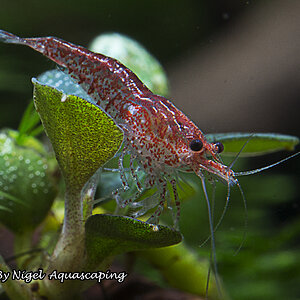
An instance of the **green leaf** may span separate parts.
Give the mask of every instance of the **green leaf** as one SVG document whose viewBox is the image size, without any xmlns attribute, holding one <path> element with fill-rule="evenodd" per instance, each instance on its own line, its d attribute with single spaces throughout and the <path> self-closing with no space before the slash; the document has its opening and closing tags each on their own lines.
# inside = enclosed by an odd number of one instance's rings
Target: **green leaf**
<svg viewBox="0 0 300 300">
<path fill-rule="evenodd" d="M 182 238 L 180 232 L 176 231 L 165 226 L 151 224 L 135 219 L 128 217 L 108 215 L 103 214 L 101 215 L 94 215 L 89 218 L 85 224 L 86 232 L 86 247 L 89 261 L 93 263 L 100 263 L 105 257 L 129 251 L 153 248 L 164 247 L 176 244 L 180 242 Z"/>
<path fill-rule="evenodd" d="M 0 222 L 16 233 L 21 233 L 32 230 L 43 220 L 49 211 L 57 192 L 56 186 L 53 179 L 46 155 L 45 149 L 39 149 L 42 147 L 39 142 L 32 137 L 28 137 L 24 136 L 23 144 L 19 145 L 15 138 L 19 136 L 18 132 L 10 130 L 0 131 L 0 205 L 10 210 L 10 214 L 0 208 Z"/>
<path fill-rule="evenodd" d="M 23 135 L 31 135 L 31 133 L 40 122 L 39 116 L 38 115 L 34 108 L 33 102 L 31 101 L 27 107 L 22 117 L 18 130 L 19 134 L 19 138 Z"/>
<path fill-rule="evenodd" d="M 6 212 L 11 212 L 13 211 L 5 206 L 0 205 L 0 211 L 3 210 L 8 211 Z"/>
<path fill-rule="evenodd" d="M 206 286 L 208 278 L 209 268 L 209 261 L 196 255 L 194 251 L 190 250 L 183 242 L 179 244 L 171 247 L 169 247 L 158 249 L 151 249 L 139 252 L 137 254 L 143 257 L 155 267 L 163 276 L 164 280 L 168 282 L 170 286 L 186 292 L 204 297 L 206 296 Z M 217 285 L 216 287 L 215 275 L 211 274 L 208 292 L 209 299 L 214 300 L 220 299 L 224 300 L 229 298 L 225 291 L 221 281 L 219 286 L 222 296 L 219 295 Z"/>
<path fill-rule="evenodd" d="M 53 146 L 58 161 L 67 185 L 71 186 L 77 190 L 82 188 L 87 181 L 97 170 L 102 165 L 111 158 L 112 158 L 119 148 L 122 142 L 123 134 L 120 129 L 107 114 L 94 104 L 75 96 L 68 96 L 57 90 L 51 87 L 40 84 L 37 80 L 33 79 L 34 87 L 34 102 L 41 119 L 46 132 Z"/>
<path fill-rule="evenodd" d="M 8 193 L 6 193 L 0 190 L 0 196 L 3 198 L 7 198 L 5 199 L 11 200 L 11 201 L 21 205 L 28 206 L 25 202 L 20 199 L 19 199 L 16 197 Z"/>
<path fill-rule="evenodd" d="M 257 133 L 253 134 L 249 133 L 220 133 L 216 134 L 206 134 L 207 141 L 214 142 L 218 141 L 223 143 L 224 147 L 224 152 L 221 154 L 230 155 L 236 155 L 247 142 L 247 144 L 240 155 L 244 157 L 251 156 L 256 156 L 274 152 L 283 150 L 287 150 L 292 151 L 299 142 L 299 138 L 294 136 L 278 134 L 270 133 Z"/>
<path fill-rule="evenodd" d="M 42 143 L 31 135 L 29 136 L 26 134 L 25 133 L 21 134 L 17 131 L 9 129 L 10 130 L 6 130 L 5 132 L 8 136 L 14 140 L 15 140 L 18 145 L 26 148 L 33 149 L 39 153 L 43 155 L 46 155 L 47 153 Z"/>
<path fill-rule="evenodd" d="M 44 129 L 42 125 L 41 125 L 37 127 L 32 130 L 31 129 L 30 136 L 34 137 L 40 134 L 44 131 Z"/>
</svg>

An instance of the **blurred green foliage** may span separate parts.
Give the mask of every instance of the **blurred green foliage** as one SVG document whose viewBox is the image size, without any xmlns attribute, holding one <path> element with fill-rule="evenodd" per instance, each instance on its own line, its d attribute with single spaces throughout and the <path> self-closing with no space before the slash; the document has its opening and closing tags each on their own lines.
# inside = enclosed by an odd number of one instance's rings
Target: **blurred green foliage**
<svg viewBox="0 0 300 300">
<path fill-rule="evenodd" d="M 22 233 L 34 230 L 39 223 L 45 218 L 56 196 L 57 192 L 50 169 L 49 159 L 44 148 L 38 141 L 31 137 L 23 138 L 22 143 L 18 144 L 16 136 L 18 136 L 18 132 L 6 130 L 8 131 L 0 131 L 0 217 L 1 223 L 5 225 L 14 232 Z"/>
<path fill-rule="evenodd" d="M 279 170 L 241 178 L 240 182 L 247 200 L 247 226 L 245 227 L 245 213 L 240 193 L 236 188 L 232 188 L 229 208 L 221 225 L 216 233 L 216 247 L 219 272 L 227 290 L 232 299 L 298 299 L 299 289 L 297 282 L 300 277 L 300 266 L 299 261 L 300 257 L 299 246 L 300 224 L 297 211 L 299 205 L 297 201 L 299 189 L 297 185 L 299 180 L 296 176 L 285 174 Z M 195 182 L 198 182 L 199 188 L 196 194 L 190 200 L 183 203 L 181 219 L 181 230 L 186 242 L 202 256 L 209 255 L 210 247 L 210 241 L 200 248 L 198 247 L 209 237 L 207 211 L 203 196 L 198 179 L 194 178 Z M 221 215 L 226 197 L 227 188 L 218 183 L 215 201 L 215 221 Z M 251 167 L 244 158 L 235 168 L 247 169 Z M 241 251 L 235 253 L 242 243 Z M 245 241 L 243 237 L 246 232 Z"/>
</svg>

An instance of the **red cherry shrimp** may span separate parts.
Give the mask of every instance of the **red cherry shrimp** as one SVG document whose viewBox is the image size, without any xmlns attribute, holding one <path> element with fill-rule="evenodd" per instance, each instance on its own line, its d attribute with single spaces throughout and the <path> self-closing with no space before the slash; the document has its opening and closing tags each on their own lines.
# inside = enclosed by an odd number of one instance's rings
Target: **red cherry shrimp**
<svg viewBox="0 0 300 300">
<path fill-rule="evenodd" d="M 81 86 L 92 99 L 99 106 L 120 126 L 124 133 L 124 147 L 119 159 L 119 167 L 123 190 L 129 189 L 124 173 L 123 162 L 125 154 L 129 153 L 131 158 L 130 170 L 138 188 L 138 193 L 130 199 L 122 199 L 120 189 L 115 192 L 114 196 L 119 206 L 123 207 L 135 201 L 144 190 L 154 186 L 158 187 L 156 199 L 160 199 L 158 203 L 154 201 L 151 206 L 158 206 L 149 221 L 157 224 L 166 200 L 167 183 L 171 184 L 175 203 L 177 211 L 173 221 L 177 227 L 180 214 L 180 201 L 178 196 L 174 174 L 181 170 L 189 172 L 194 172 L 203 180 L 203 171 L 216 175 L 230 185 L 236 185 L 237 181 L 232 170 L 221 163 L 217 155 L 224 149 L 221 143 L 209 143 L 200 129 L 186 116 L 168 100 L 161 96 L 153 94 L 138 78 L 135 74 L 115 59 L 96 53 L 54 37 L 34 38 L 20 38 L 8 32 L 0 31 L 0 40 L 5 42 L 26 45 L 41 53 L 52 60 L 65 69 L 66 73 L 77 83 Z M 133 165 L 134 159 L 147 176 L 143 185 L 139 181 Z"/>
<path fill-rule="evenodd" d="M 119 171 L 123 187 L 112 193 L 119 207 L 130 205 L 140 209 L 133 216 L 138 217 L 146 213 L 149 209 L 157 208 L 148 221 L 157 224 L 167 200 L 168 185 L 170 184 L 177 213 L 173 214 L 174 227 L 178 227 L 180 212 L 180 200 L 178 196 L 176 179 L 179 171 L 194 172 L 201 180 L 205 198 L 207 203 L 211 241 L 213 268 L 217 278 L 217 269 L 215 253 L 214 233 L 225 213 L 230 197 L 230 186 L 238 185 L 245 203 L 245 198 L 237 178 L 238 176 L 254 174 L 263 171 L 299 154 L 299 152 L 287 158 L 269 166 L 252 171 L 235 173 L 232 169 L 234 162 L 228 166 L 224 165 L 218 155 L 224 148 L 221 142 L 210 143 L 200 129 L 184 114 L 168 100 L 161 96 L 153 94 L 139 79 L 134 73 L 118 61 L 114 59 L 88 50 L 84 48 L 54 37 L 30 38 L 21 38 L 7 32 L 0 30 L 0 41 L 28 46 L 41 53 L 56 63 L 86 92 L 93 102 L 108 114 L 124 132 L 123 148 L 119 156 Z M 214 229 L 209 198 L 206 189 L 206 174 L 216 177 L 227 184 L 228 188 L 227 198 L 223 214 Z M 122 192 L 129 189 L 125 173 L 124 157 L 129 154 L 130 158 L 130 165 L 129 170 L 138 190 L 133 197 L 122 199 Z M 156 187 L 156 192 L 151 196 L 138 202 L 140 195 L 152 187 Z M 141 170 L 147 175 L 141 184 L 137 170 Z"/>
</svg>

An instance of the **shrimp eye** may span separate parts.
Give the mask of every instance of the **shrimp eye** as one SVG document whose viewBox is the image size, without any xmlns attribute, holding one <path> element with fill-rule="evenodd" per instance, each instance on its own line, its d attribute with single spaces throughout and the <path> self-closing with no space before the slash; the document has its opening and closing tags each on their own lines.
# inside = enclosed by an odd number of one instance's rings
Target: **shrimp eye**
<svg viewBox="0 0 300 300">
<path fill-rule="evenodd" d="M 196 140 L 192 140 L 189 146 L 191 147 L 189 148 L 193 151 L 200 151 L 202 149 L 203 145 L 202 141 L 198 139 L 194 139 Z"/>
<path fill-rule="evenodd" d="M 224 145 L 220 142 L 216 142 L 215 145 L 217 153 L 219 153 L 223 152 L 224 148 Z"/>
</svg>

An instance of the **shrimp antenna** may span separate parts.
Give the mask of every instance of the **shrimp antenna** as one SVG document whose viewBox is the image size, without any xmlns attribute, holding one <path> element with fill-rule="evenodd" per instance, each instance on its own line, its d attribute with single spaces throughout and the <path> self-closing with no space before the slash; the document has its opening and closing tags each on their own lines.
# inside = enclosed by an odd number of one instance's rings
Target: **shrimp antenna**
<svg viewBox="0 0 300 300">
<path fill-rule="evenodd" d="M 236 155 L 233 160 L 229 165 L 228 168 L 231 169 L 237 160 L 241 153 L 252 138 L 253 138 L 255 134 L 254 133 L 250 135 L 248 139 L 244 144 L 240 150 Z"/>
<path fill-rule="evenodd" d="M 272 164 L 261 168 L 247 171 L 243 172 L 235 172 L 235 174 L 233 174 L 237 177 L 238 176 L 243 176 L 255 174 L 271 168 L 284 162 L 294 157 L 295 157 L 300 154 L 300 151 L 296 153 L 275 163 Z"/>
<path fill-rule="evenodd" d="M 230 186 L 228 183 L 228 187 L 226 201 L 221 215 L 215 227 L 214 228 L 214 232 L 216 232 L 216 231 L 219 227 L 223 220 L 226 213 L 228 209 L 230 197 Z M 211 235 L 209 235 L 206 239 L 200 246 L 201 247 L 203 247 L 211 237 Z"/>
<path fill-rule="evenodd" d="M 206 290 L 205 295 L 206 299 L 208 299 L 209 285 L 211 273 L 212 252 L 210 250 L 210 256 L 209 260 L 210 262 L 208 271 L 207 275 L 206 286 Z M 215 198 L 216 186 L 215 181 L 213 181 L 212 198 L 211 196 L 212 202 L 212 206 L 211 204 L 212 210 L 212 221 L 214 224 L 214 218 L 215 202 Z M 210 237 L 210 236 L 205 240 L 207 241 Z M 202 246 L 201 244 L 200 247 Z M 216 229 L 215 230 L 216 232 Z"/>
<path fill-rule="evenodd" d="M 219 161 L 223 164 L 224 164 L 224 163 L 220 154 L 218 152 L 216 155 Z"/>
<path fill-rule="evenodd" d="M 209 284 L 211 272 L 211 264 L 209 264 L 209 267 L 207 275 L 206 288 L 205 295 L 205 299 L 209 299 L 208 298 Z M 210 262 L 212 259 L 211 253 L 210 252 Z"/>
<path fill-rule="evenodd" d="M 200 177 L 204 194 L 206 200 L 208 212 L 209 221 L 209 225 L 211 234 L 211 255 L 212 265 L 215 276 L 216 284 L 219 296 L 220 295 L 221 297 L 221 291 L 220 284 L 218 276 L 218 271 L 217 267 L 216 254 L 215 242 L 214 233 L 213 223 L 212 214 L 210 203 L 206 188 L 205 179 L 205 178 L 202 173 L 198 172 L 198 176 Z"/>
<path fill-rule="evenodd" d="M 244 230 L 242 241 L 237 250 L 235 251 L 234 256 L 235 256 L 238 254 L 242 247 L 246 239 L 248 223 L 248 215 L 247 204 L 245 196 L 243 191 L 239 182 L 238 181 L 237 185 L 240 191 L 242 197 L 244 208 L 245 213 Z M 230 185 L 228 185 L 228 189 L 226 202 L 222 212 L 222 214 L 219 219 L 218 222 L 214 228 L 214 233 L 218 229 L 224 218 L 225 214 L 227 211 L 229 206 L 230 194 Z M 206 239 L 200 246 L 200 247 L 204 246 L 211 237 L 211 235 L 209 235 Z"/>
<path fill-rule="evenodd" d="M 238 181 L 237 185 L 241 194 L 243 202 L 245 215 L 244 224 L 244 230 L 242 240 L 237 250 L 235 251 L 234 256 L 236 256 L 238 254 L 242 247 L 246 239 L 248 223 L 248 217 L 247 202 L 243 191 L 239 182 Z"/>
</svg>

